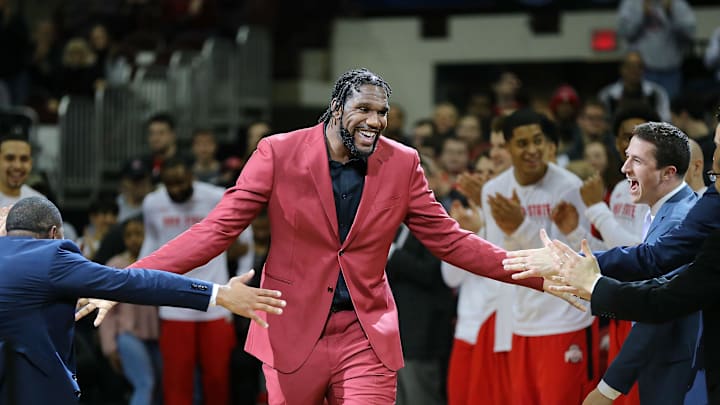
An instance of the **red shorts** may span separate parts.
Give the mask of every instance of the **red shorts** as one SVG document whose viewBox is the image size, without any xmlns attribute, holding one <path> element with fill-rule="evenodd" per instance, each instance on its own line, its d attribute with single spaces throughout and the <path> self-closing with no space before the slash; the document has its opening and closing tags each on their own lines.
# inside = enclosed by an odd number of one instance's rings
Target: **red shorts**
<svg viewBox="0 0 720 405">
<path fill-rule="evenodd" d="M 468 404 L 468 390 L 470 382 L 469 376 L 472 362 L 473 352 L 475 346 L 465 341 L 458 339 L 454 339 L 453 345 L 449 360 L 447 380 L 447 393 L 448 405 L 464 405 Z"/>
<path fill-rule="evenodd" d="M 511 383 L 509 369 L 509 352 L 494 352 L 495 334 L 495 312 L 481 326 L 478 335 L 475 348 L 472 354 L 472 362 L 470 372 L 468 396 L 467 404 L 511 404 L 510 389 Z"/>
<path fill-rule="evenodd" d="M 577 331 L 552 335 L 527 337 L 514 335 L 512 347 L 509 358 L 512 385 L 511 390 L 512 404 L 552 405 L 563 404 L 580 404 L 591 390 L 595 388 L 599 380 L 598 363 L 599 359 L 598 340 L 598 325 L 597 320 L 590 327 Z"/>
</svg>

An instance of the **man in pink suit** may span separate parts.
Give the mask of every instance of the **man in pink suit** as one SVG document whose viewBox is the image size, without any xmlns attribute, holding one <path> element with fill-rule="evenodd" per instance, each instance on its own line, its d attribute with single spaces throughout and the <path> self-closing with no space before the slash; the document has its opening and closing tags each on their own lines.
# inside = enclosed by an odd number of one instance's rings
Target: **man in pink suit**
<svg viewBox="0 0 720 405">
<path fill-rule="evenodd" d="M 133 267 L 163 268 L 181 274 L 207 262 L 227 248 L 265 206 L 270 220 L 272 241 L 261 283 L 263 288 L 281 290 L 288 304 L 281 317 L 260 312 L 251 316 L 263 319 L 251 325 L 245 349 L 263 362 L 270 404 L 355 404 L 391 404 L 395 401 L 396 371 L 403 366 L 396 308 L 384 271 L 388 253 L 399 225 L 404 222 L 418 239 L 438 258 L 482 276 L 542 290 L 542 279 L 515 282 L 501 266 L 506 251 L 458 227 L 434 197 L 427 184 L 416 151 L 381 136 L 387 124 L 388 100 L 391 90 L 383 79 L 366 69 L 346 71 L 335 84 L 329 108 L 314 127 L 263 138 L 234 185 L 206 218 L 149 256 L 135 263 Z"/>
</svg>

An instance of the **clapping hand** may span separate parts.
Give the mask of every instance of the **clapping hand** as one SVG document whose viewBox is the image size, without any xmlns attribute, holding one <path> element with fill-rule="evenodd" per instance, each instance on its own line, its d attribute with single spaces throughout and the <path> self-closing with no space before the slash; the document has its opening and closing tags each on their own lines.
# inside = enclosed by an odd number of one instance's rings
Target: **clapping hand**
<svg viewBox="0 0 720 405">
<path fill-rule="evenodd" d="M 579 215 L 575 206 L 565 201 L 560 201 L 553 209 L 551 213 L 551 218 L 560 231 L 565 235 L 567 235 L 574 231 L 578 227 L 579 221 Z"/>
<path fill-rule="evenodd" d="M 482 203 L 481 198 L 482 189 L 485 183 L 480 175 L 476 173 L 463 173 L 458 176 L 457 182 L 458 186 L 458 191 L 470 200 L 472 200 L 476 205 L 481 206 Z"/>
<path fill-rule="evenodd" d="M 488 201 L 491 213 L 498 227 L 507 235 L 513 234 L 522 224 L 524 220 L 524 215 L 520 200 L 515 190 L 514 189 L 511 198 L 507 198 L 500 193 L 496 193 L 495 196 L 489 195 L 488 197 Z"/>
<path fill-rule="evenodd" d="M 471 199 L 468 199 L 469 208 L 465 208 L 459 200 L 454 200 L 449 213 L 452 218 L 456 220 L 462 229 L 476 233 L 485 225 L 477 206 Z"/>
</svg>

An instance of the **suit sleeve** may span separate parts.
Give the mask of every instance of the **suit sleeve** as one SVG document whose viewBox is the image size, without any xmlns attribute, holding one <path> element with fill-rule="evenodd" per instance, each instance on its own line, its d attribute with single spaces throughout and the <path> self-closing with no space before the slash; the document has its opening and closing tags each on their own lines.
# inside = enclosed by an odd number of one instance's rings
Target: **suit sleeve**
<svg viewBox="0 0 720 405">
<path fill-rule="evenodd" d="M 604 274 L 621 273 L 646 273 L 648 268 L 656 269 L 659 274 L 664 274 L 692 261 L 698 253 L 701 246 L 710 233 L 720 228 L 720 216 L 715 214 L 720 211 L 720 197 L 715 187 L 710 187 L 703 196 L 691 209 L 683 221 L 660 237 L 655 243 L 645 243 L 631 247 L 617 247 L 596 255 L 601 269 Z"/>
<path fill-rule="evenodd" d="M 616 267 L 604 268 L 601 267 L 601 271 L 603 275 L 611 277 L 620 281 L 639 281 L 661 276 L 668 273 L 659 268 L 651 266 L 646 266 L 640 269 L 637 269 L 630 267 L 620 269 Z M 678 225 L 683 218 L 679 216 L 674 216 L 676 217 L 665 219 L 659 226 L 664 227 L 657 230 L 663 233 L 662 229 L 669 230 Z M 676 269 L 671 270 L 673 271 L 679 271 L 687 266 L 683 265 Z"/>
<path fill-rule="evenodd" d="M 506 256 L 505 250 L 483 239 L 468 231 L 461 230 L 456 221 L 449 217 L 444 209 L 435 199 L 432 192 L 429 188 L 417 154 L 415 152 L 409 187 L 409 198 L 408 211 L 405 222 L 415 236 L 419 240 L 436 256 L 442 260 L 478 275 L 509 283 L 536 289 L 542 291 L 542 278 L 533 278 L 522 280 L 512 280 L 511 273 L 503 270 L 502 261 Z"/>
<path fill-rule="evenodd" d="M 592 294 L 591 307 L 594 314 L 613 318 L 655 323 L 664 322 L 698 311 L 717 301 L 718 288 L 720 284 L 720 273 L 715 269 L 720 258 L 720 232 L 715 232 L 706 241 L 698 258 L 685 270 L 670 279 L 664 278 L 628 283 L 623 283 L 607 277 L 602 277 L 598 282 Z"/>
<path fill-rule="evenodd" d="M 48 279 L 56 295 L 60 297 L 85 297 L 98 298 L 144 305 L 157 305 L 174 306 L 207 311 L 212 291 L 212 283 L 165 272 L 145 269 L 135 269 L 119 270 L 92 262 L 84 258 L 73 244 L 66 242 L 59 246 L 48 272 Z"/>
<path fill-rule="evenodd" d="M 249 224 L 268 202 L 273 184 L 273 151 L 271 142 L 267 138 L 262 140 L 242 171 L 235 185 L 226 191 L 221 200 L 208 216 L 148 256 L 129 267 L 159 268 L 176 273 L 184 273 L 205 264 L 225 250 Z"/>
</svg>

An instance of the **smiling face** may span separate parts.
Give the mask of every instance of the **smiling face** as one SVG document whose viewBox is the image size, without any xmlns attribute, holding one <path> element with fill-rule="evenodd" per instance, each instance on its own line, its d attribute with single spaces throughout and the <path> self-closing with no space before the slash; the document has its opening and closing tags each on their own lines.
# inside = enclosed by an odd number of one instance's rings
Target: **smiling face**
<svg viewBox="0 0 720 405">
<path fill-rule="evenodd" d="M 25 182 L 32 169 L 31 147 L 29 143 L 19 140 L 8 140 L 0 143 L 0 192 L 10 196 L 19 196 L 21 187 Z"/>
<path fill-rule="evenodd" d="M 662 196 L 659 192 L 660 186 L 662 182 L 663 172 L 662 168 L 657 168 L 657 161 L 655 156 L 656 150 L 656 146 L 649 142 L 637 137 L 633 137 L 630 141 L 629 145 L 626 151 L 627 158 L 621 169 L 630 183 L 630 194 L 634 203 L 641 203 L 652 205 L 659 200 Z"/>
<path fill-rule="evenodd" d="M 515 169 L 515 175 L 518 182 L 522 185 L 533 184 L 541 179 L 547 168 L 547 164 L 543 158 L 547 148 L 547 139 L 543 132 L 539 124 L 530 124 L 517 127 L 513 129 L 512 136 L 508 145 L 508 149 L 512 158 L 512 163 Z"/>
<path fill-rule="evenodd" d="M 500 173 L 512 166 L 512 159 L 508 150 L 506 142 L 504 137 L 502 131 L 491 131 L 490 141 L 491 147 L 489 153 L 489 155 L 492 160 L 495 167 L 496 173 Z"/>
<path fill-rule="evenodd" d="M 367 157 L 373 152 L 380 135 L 387 126 L 387 116 L 389 108 L 387 95 L 383 87 L 367 84 L 359 87 L 357 91 L 351 92 L 341 110 L 334 113 L 339 118 L 341 125 L 340 131 L 343 142 L 349 153 L 350 157 Z"/>
<path fill-rule="evenodd" d="M 181 165 L 164 168 L 161 172 L 161 179 L 171 200 L 177 203 L 182 203 L 190 199 L 193 194 L 193 176 L 189 169 Z"/>
</svg>

